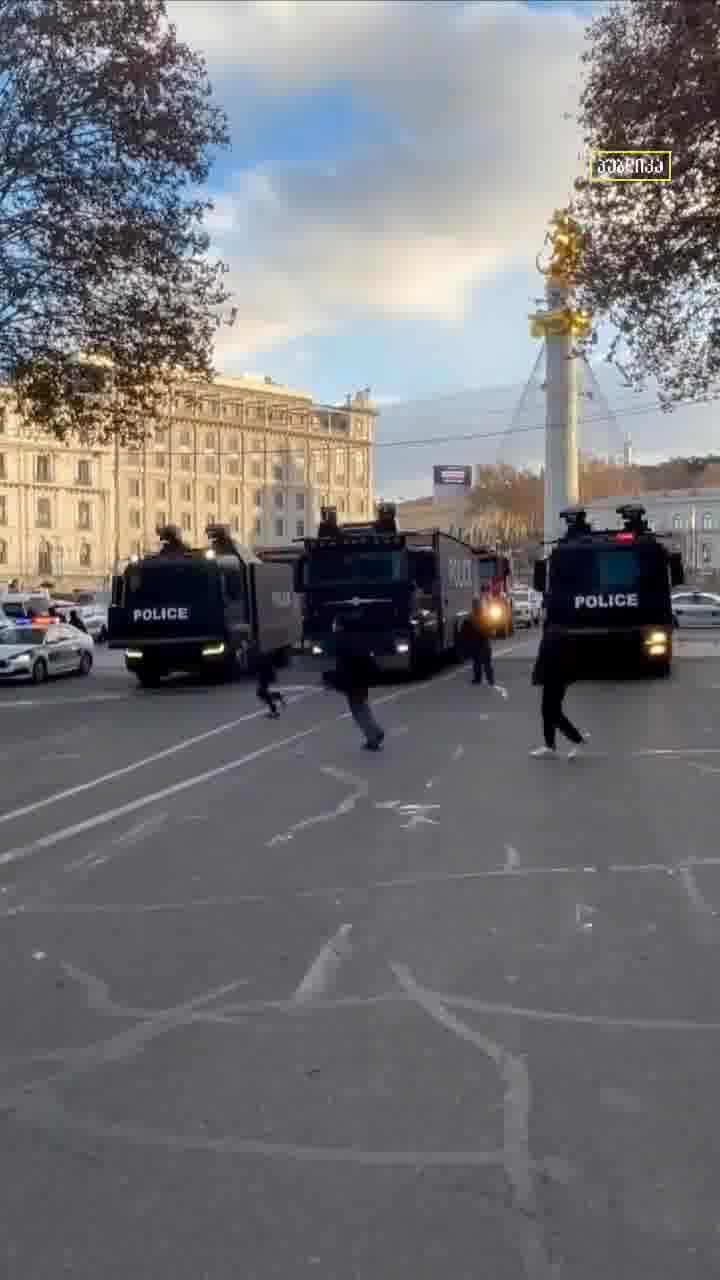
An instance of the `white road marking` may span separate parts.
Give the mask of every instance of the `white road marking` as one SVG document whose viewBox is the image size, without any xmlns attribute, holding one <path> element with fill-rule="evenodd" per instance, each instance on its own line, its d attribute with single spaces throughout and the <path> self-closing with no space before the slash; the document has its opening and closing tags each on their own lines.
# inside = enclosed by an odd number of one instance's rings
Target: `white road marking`
<svg viewBox="0 0 720 1280">
<path fill-rule="evenodd" d="M 716 913 L 710 904 L 705 898 L 698 884 L 692 864 L 684 864 L 678 868 L 678 879 L 684 889 L 693 912 L 698 935 L 701 942 L 708 943 L 716 940 L 718 936 L 716 917 Z"/>
<path fill-rule="evenodd" d="M 369 783 L 365 780 L 331 766 L 323 766 L 320 771 L 344 783 L 351 786 L 355 789 L 337 805 L 332 810 L 300 820 L 291 826 L 286 832 L 275 835 L 267 843 L 267 847 L 272 848 L 279 844 L 288 842 L 293 839 L 298 832 L 314 825 L 331 821 L 352 811 L 360 799 L 367 797 L 369 790 Z"/>
<path fill-rule="evenodd" d="M 648 749 L 631 753 L 633 758 L 650 757 L 681 757 L 691 755 L 699 755 L 720 754 L 720 748 L 695 747 L 697 748 L 679 748 L 657 749 Z"/>
<path fill-rule="evenodd" d="M 496 1067 L 504 1086 L 503 1113 L 503 1163 L 516 1211 L 516 1231 L 527 1280 L 551 1280 L 557 1273 L 544 1241 L 541 1220 L 542 1216 L 536 1193 L 534 1164 L 530 1152 L 529 1123 L 532 1100 L 530 1078 L 525 1062 L 498 1043 L 472 1029 L 453 1015 L 438 996 L 419 986 L 406 966 L 392 964 L 392 969 L 398 982 L 408 997 L 425 1010 L 435 1021 L 461 1039 L 479 1049 Z"/>
<path fill-rule="evenodd" d="M 242 724 L 266 715 L 263 710 L 257 710 L 183 740 L 141 759 L 92 779 L 16 809 L 0 814 L 0 823 L 11 821 L 125 776 L 234 729 Z"/>
<path fill-rule="evenodd" d="M 520 857 L 517 849 L 510 845 L 506 845 L 505 850 L 506 856 L 504 870 L 509 873 L 517 871 L 520 863 Z"/>
<path fill-rule="evenodd" d="M 39 762 L 42 763 L 56 760 L 60 761 L 69 760 L 78 760 L 82 759 L 81 753 L 52 753 L 38 757 Z"/>
<path fill-rule="evenodd" d="M 0 700 L 0 710 L 7 709 L 34 708 L 34 707 L 53 706 L 82 705 L 90 703 L 102 703 L 127 699 L 125 694 L 108 695 L 91 695 L 86 697 L 47 699 Z"/>
<path fill-rule="evenodd" d="M 453 761 L 459 761 L 463 757 L 464 753 L 464 748 L 462 744 L 459 744 L 455 749 L 452 756 Z"/>
<path fill-rule="evenodd" d="M 168 819 L 168 812 L 161 812 L 135 824 L 126 832 L 114 839 L 111 843 L 111 850 L 120 851 L 134 846 L 161 828 Z M 112 851 L 98 856 L 94 849 L 88 854 L 68 864 L 64 869 L 66 873 L 86 868 L 91 869 L 104 865 L 114 856 Z"/>
<path fill-rule="evenodd" d="M 120 806 L 100 813 L 90 818 L 46 835 L 26 845 L 0 854 L 0 865 L 6 865 L 23 859 L 38 851 L 53 847 L 64 841 L 112 822 L 118 818 L 212 780 L 244 766 L 270 753 L 318 731 L 325 724 L 319 724 L 288 737 L 276 740 L 237 759 L 190 777 L 156 792 L 147 794 Z"/>
<path fill-rule="evenodd" d="M 581 903 L 576 904 L 575 919 L 575 927 L 584 931 L 591 931 L 594 926 L 590 917 L 594 914 L 595 908 Z"/>
<path fill-rule="evenodd" d="M 46 953 L 42 951 L 34 951 L 32 954 L 32 958 L 37 961 L 41 961 L 46 959 Z"/>
<path fill-rule="evenodd" d="M 350 936 L 352 925 L 347 923 L 342 925 L 322 948 L 295 992 L 293 999 L 296 1004 L 305 1004 L 317 999 L 325 993 L 336 976 L 343 958 L 351 951 Z"/>
</svg>

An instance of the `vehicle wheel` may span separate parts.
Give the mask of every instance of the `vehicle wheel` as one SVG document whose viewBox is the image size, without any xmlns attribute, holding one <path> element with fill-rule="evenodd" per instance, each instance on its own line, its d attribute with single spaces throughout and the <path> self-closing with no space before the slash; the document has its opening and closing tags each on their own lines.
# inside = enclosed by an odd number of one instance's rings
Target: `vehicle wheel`
<svg viewBox="0 0 720 1280">
<path fill-rule="evenodd" d="M 32 680 L 34 684 L 41 684 L 47 681 L 48 677 L 48 669 L 44 659 L 37 659 L 32 668 Z"/>
<path fill-rule="evenodd" d="M 87 651 L 84 651 L 81 658 L 78 670 L 79 674 L 83 676 L 89 675 L 93 664 L 93 659 L 91 653 Z"/>
<path fill-rule="evenodd" d="M 148 669 L 144 670 L 139 670 L 135 673 L 142 688 L 156 688 L 161 684 L 162 673 L 155 669 Z"/>
</svg>

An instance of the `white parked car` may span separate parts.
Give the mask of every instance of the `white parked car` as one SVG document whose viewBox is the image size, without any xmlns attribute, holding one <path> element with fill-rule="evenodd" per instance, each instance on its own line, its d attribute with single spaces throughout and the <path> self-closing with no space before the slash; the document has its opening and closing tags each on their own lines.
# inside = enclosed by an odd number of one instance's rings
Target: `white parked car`
<svg viewBox="0 0 720 1280">
<path fill-rule="evenodd" d="M 88 676 L 92 668 L 94 643 L 92 637 L 74 628 L 58 622 L 52 622 L 46 626 L 36 626 L 25 623 L 12 623 L 0 628 L 0 679 L 30 679 L 37 684 L 57 675 L 75 673 Z"/>
<path fill-rule="evenodd" d="M 672 597 L 673 620 L 675 625 L 679 627 L 709 627 L 720 626 L 720 594 L 701 591 L 683 591 L 675 593 Z"/>
<path fill-rule="evenodd" d="M 524 625 L 529 628 L 540 624 L 542 612 L 542 596 L 532 588 L 516 587 L 511 590 L 511 596 L 513 612 L 513 618 L 515 625 Z"/>
</svg>

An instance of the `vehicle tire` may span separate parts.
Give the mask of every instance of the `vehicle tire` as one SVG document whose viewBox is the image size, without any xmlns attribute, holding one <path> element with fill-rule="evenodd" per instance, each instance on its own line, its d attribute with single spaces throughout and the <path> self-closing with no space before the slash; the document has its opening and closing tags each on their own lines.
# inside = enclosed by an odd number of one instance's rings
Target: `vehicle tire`
<svg viewBox="0 0 720 1280">
<path fill-rule="evenodd" d="M 93 666 L 93 659 L 92 654 L 88 651 L 84 651 L 81 658 L 78 670 L 78 673 L 83 676 L 88 676 Z"/>
<path fill-rule="evenodd" d="M 141 688 L 155 688 L 159 687 L 162 678 L 162 674 L 158 669 L 150 668 L 152 669 L 139 670 L 135 672 Z"/>
<path fill-rule="evenodd" d="M 44 660 L 40 658 L 35 661 L 32 668 L 31 676 L 34 684 L 41 684 L 46 682 L 48 678 L 48 669 Z"/>
</svg>

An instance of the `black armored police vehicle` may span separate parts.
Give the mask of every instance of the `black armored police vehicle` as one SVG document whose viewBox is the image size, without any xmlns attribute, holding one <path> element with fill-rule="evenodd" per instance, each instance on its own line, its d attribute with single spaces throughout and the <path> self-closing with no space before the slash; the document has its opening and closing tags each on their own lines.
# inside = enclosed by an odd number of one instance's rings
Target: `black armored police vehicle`
<svg viewBox="0 0 720 1280">
<path fill-rule="evenodd" d="M 108 626 L 110 648 L 125 649 L 126 665 L 143 686 L 155 686 L 170 672 L 206 672 L 227 678 L 239 670 L 251 670 L 259 657 L 272 656 L 277 665 L 285 665 L 291 651 L 300 641 L 300 620 L 295 606 L 293 572 L 287 564 L 263 564 L 250 550 L 236 546 L 225 527 L 215 524 L 207 529 L 208 545 L 202 549 L 186 547 L 174 525 L 158 529 L 161 550 L 130 563 L 114 581 Z"/>
<path fill-rule="evenodd" d="M 346 655 L 350 649 L 371 657 L 379 668 L 407 670 L 416 674 L 457 651 L 461 627 L 479 590 L 473 548 L 453 537 L 435 530 L 423 532 L 399 532 L 394 505 L 380 503 L 375 522 L 338 525 L 336 508 L 323 508 L 317 537 L 305 539 L 301 578 L 305 597 L 305 638 L 315 656 L 337 658 L 337 633 L 342 632 L 342 650 Z"/>
<path fill-rule="evenodd" d="M 553 547 L 548 560 L 537 561 L 534 567 L 534 589 L 544 593 L 545 623 L 555 625 L 581 641 L 578 654 L 590 666 L 611 664 L 615 670 L 622 664 L 641 665 L 665 676 L 671 671 L 673 623 L 671 589 L 685 581 L 681 555 L 672 552 L 649 527 L 643 506 L 630 503 L 617 507 L 623 528 L 611 530 L 594 530 L 588 522 L 585 509 L 573 508 L 561 513 L 568 529 Z"/>
</svg>

